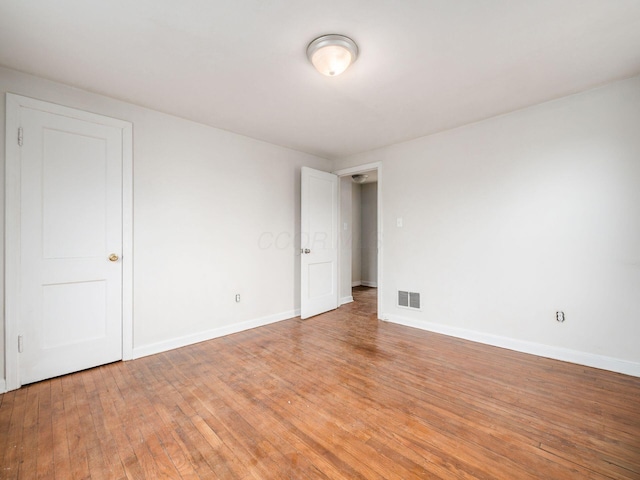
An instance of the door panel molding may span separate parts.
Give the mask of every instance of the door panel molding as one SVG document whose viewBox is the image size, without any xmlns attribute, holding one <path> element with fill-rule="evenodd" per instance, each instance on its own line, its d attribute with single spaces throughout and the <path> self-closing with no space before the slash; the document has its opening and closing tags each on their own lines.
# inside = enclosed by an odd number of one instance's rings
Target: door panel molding
<svg viewBox="0 0 640 480">
<path fill-rule="evenodd" d="M 6 93 L 6 130 L 5 157 L 6 161 L 5 196 L 5 355 L 6 390 L 18 389 L 21 385 L 19 373 L 18 334 L 20 326 L 20 307 L 19 303 L 21 230 L 21 154 L 18 142 L 18 132 L 21 125 L 21 109 L 26 108 L 116 128 L 120 130 L 122 137 L 122 311 L 122 344 L 123 360 L 133 359 L 133 329 L 132 274 L 133 230 L 132 217 L 133 179 L 132 124 L 129 122 L 14 94 Z"/>
</svg>

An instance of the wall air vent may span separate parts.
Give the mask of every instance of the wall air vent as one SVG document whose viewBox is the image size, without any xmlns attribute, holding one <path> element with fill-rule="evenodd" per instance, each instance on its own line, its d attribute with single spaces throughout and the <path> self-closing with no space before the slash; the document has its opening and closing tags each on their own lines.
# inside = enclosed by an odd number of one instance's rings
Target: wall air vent
<svg viewBox="0 0 640 480">
<path fill-rule="evenodd" d="M 403 308 L 420 309 L 421 305 L 420 297 L 420 293 L 404 291 L 398 291 L 398 306 Z"/>
</svg>

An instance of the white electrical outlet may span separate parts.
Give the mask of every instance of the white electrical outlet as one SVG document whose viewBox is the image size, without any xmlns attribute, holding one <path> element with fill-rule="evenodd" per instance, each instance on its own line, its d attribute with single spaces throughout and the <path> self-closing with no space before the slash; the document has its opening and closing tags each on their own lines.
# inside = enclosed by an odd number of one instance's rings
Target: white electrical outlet
<svg viewBox="0 0 640 480">
<path fill-rule="evenodd" d="M 239 303 L 241 301 L 241 297 L 240 294 L 236 294 L 235 299 L 236 303 Z"/>
<path fill-rule="evenodd" d="M 556 321 L 561 323 L 565 321 L 565 315 L 563 311 L 556 311 Z"/>
</svg>

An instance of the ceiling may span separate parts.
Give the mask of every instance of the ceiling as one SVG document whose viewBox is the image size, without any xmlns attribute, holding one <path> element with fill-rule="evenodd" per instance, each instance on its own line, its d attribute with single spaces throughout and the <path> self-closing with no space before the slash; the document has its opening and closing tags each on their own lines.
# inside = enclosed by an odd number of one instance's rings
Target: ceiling
<svg viewBox="0 0 640 480">
<path fill-rule="evenodd" d="M 0 0 L 0 65 L 283 146 L 330 158 L 337 158 L 448 129 L 640 73 L 640 0 L 327 0 L 321 3 L 296 0 Z M 306 59 L 305 48 L 311 40 L 326 33 L 341 33 L 354 39 L 360 47 L 360 58 L 345 74 L 331 79 L 316 72 Z"/>
</svg>

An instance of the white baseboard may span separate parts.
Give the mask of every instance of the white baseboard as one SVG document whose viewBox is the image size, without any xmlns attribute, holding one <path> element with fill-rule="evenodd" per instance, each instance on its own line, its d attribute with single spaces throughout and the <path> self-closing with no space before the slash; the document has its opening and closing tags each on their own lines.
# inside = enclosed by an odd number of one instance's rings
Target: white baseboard
<svg viewBox="0 0 640 480">
<path fill-rule="evenodd" d="M 417 320 L 396 315 L 382 314 L 383 319 L 394 323 L 455 337 L 525 353 L 620 373 L 633 376 L 640 377 L 640 363 L 584 352 L 536 343 L 455 327 Z"/>
<path fill-rule="evenodd" d="M 134 347 L 133 354 L 134 359 L 155 354 L 201 342 L 262 326 L 293 318 L 300 315 L 299 309 L 250 320 L 209 330 L 202 332 L 148 345 L 144 345 L 139 347 Z"/>
<path fill-rule="evenodd" d="M 0 379 L 0 394 L 6 393 L 6 383 L 5 379 Z"/>
<path fill-rule="evenodd" d="M 352 287 L 363 286 L 377 288 L 377 282 L 361 281 L 354 281 L 356 282 L 352 282 Z"/>
<path fill-rule="evenodd" d="M 353 302 L 354 301 L 353 296 L 345 296 L 347 297 L 342 297 L 339 304 L 342 305 Z"/>
</svg>

